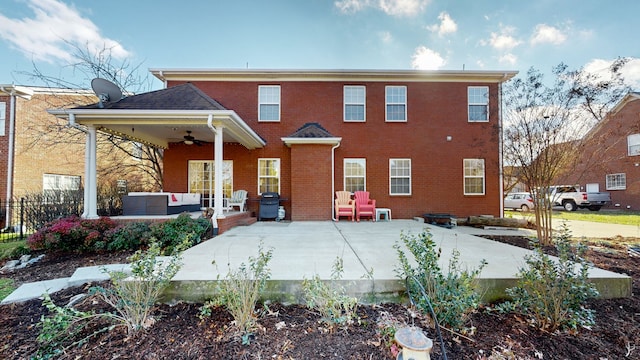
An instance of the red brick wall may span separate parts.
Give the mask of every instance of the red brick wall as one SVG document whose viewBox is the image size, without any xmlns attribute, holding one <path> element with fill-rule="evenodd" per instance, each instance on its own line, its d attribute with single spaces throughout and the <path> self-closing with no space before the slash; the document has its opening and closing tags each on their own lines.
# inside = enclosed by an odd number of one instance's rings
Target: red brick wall
<svg viewBox="0 0 640 360">
<path fill-rule="evenodd" d="M 228 82 L 202 81 L 193 83 L 228 109 L 236 111 L 243 120 L 268 143 L 264 148 L 250 151 L 240 146 L 225 144 L 224 158 L 234 160 L 234 189 L 247 188 L 252 198 L 256 196 L 258 158 L 269 157 L 282 158 L 281 196 L 290 199 L 294 203 L 286 204 L 293 212 L 292 218 L 318 217 L 321 212 L 326 220 L 331 217 L 330 204 L 312 212 L 298 203 L 294 184 L 302 174 L 316 175 L 318 179 L 314 186 L 320 186 L 322 192 L 331 184 L 330 173 L 313 165 L 294 163 L 293 155 L 306 145 L 297 145 L 290 149 L 283 144 L 281 138 L 289 136 L 307 122 L 317 122 L 334 136 L 343 138 L 335 158 L 335 191 L 343 188 L 343 158 L 366 158 L 367 188 L 380 207 L 391 207 L 393 218 L 412 218 L 426 212 L 449 212 L 461 217 L 481 214 L 500 215 L 499 147 L 498 110 L 498 85 L 455 82 L 411 82 L 405 83 L 359 82 Z M 186 160 L 198 158 L 213 159 L 213 146 L 189 147 L 179 144 L 173 144 L 165 153 L 165 191 L 185 191 L 187 187 L 186 178 Z M 343 85 L 366 85 L 366 123 L 344 123 L 343 118 Z M 408 196 L 389 196 L 389 158 L 410 158 L 412 162 L 412 194 Z M 486 123 L 468 123 L 467 118 L 467 87 L 472 85 L 488 85 L 490 89 L 490 121 Z M 281 85 L 281 122 L 258 122 L 258 85 Z M 408 121 L 404 123 L 385 123 L 385 85 L 407 85 L 407 99 Z M 463 196 L 463 162 L 464 158 L 485 158 L 485 196 Z M 307 168 L 306 174 L 296 169 Z"/>
<path fill-rule="evenodd" d="M 325 220 L 331 218 L 332 200 L 333 199 L 330 178 L 331 180 L 331 146 L 325 145 L 292 145 L 291 150 L 291 177 L 295 178 L 291 185 L 291 220 Z"/>
<path fill-rule="evenodd" d="M 611 208 L 616 208 L 615 204 L 619 204 L 620 209 L 640 210 L 640 155 L 628 156 L 627 135 L 640 133 L 640 99 L 628 103 L 614 115 L 609 117 L 587 137 L 585 147 L 576 169 L 569 175 L 557 180 L 562 183 L 579 184 L 584 188 L 590 183 L 598 183 L 600 191 L 610 192 L 612 200 Z M 626 190 L 606 190 L 606 175 L 619 173 L 626 173 Z"/>
</svg>

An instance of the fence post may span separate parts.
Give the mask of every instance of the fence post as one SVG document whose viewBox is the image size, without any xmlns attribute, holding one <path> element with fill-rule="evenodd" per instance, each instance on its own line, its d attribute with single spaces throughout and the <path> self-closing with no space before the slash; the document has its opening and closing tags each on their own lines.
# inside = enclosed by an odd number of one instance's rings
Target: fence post
<svg viewBox="0 0 640 360">
<path fill-rule="evenodd" d="M 20 240 L 23 240 L 24 234 L 23 226 L 24 222 L 24 198 L 21 198 L 20 207 Z"/>
</svg>

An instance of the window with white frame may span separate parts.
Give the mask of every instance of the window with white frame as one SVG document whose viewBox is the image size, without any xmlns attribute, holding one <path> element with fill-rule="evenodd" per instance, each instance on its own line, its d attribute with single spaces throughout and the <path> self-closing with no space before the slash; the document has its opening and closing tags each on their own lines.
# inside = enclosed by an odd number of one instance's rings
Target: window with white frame
<svg viewBox="0 0 640 360">
<path fill-rule="evenodd" d="M 485 191 L 485 168 L 484 159 L 463 159 L 464 166 L 464 195 L 484 195 Z"/>
<path fill-rule="evenodd" d="M 489 117 L 489 88 L 486 86 L 468 86 L 468 122 L 484 122 L 488 121 Z"/>
<path fill-rule="evenodd" d="M 204 198 L 214 194 L 215 178 L 215 160 L 188 160 L 188 177 L 189 185 L 188 191 L 191 193 L 200 193 Z M 223 180 L 223 196 L 229 198 L 233 191 L 233 160 L 224 160 L 222 172 Z"/>
<path fill-rule="evenodd" d="M 618 173 L 616 174 L 607 174 L 606 177 L 606 189 L 609 190 L 625 190 L 626 188 L 626 174 L 624 173 Z"/>
<path fill-rule="evenodd" d="M 366 91 L 364 86 L 344 86 L 343 103 L 344 101 L 344 121 L 364 122 L 366 118 Z"/>
<path fill-rule="evenodd" d="M 390 188 L 390 195 L 411 195 L 411 159 L 390 159 L 389 162 Z"/>
<path fill-rule="evenodd" d="M 262 158 L 258 160 L 258 191 L 259 195 L 265 192 L 273 192 L 280 193 L 280 158 Z"/>
<path fill-rule="evenodd" d="M 343 160 L 344 182 L 344 190 L 349 192 L 362 191 L 366 191 L 366 159 L 362 158 L 346 158 Z"/>
<path fill-rule="evenodd" d="M 280 111 L 281 93 L 280 86 L 276 85 L 264 85 L 259 87 L 259 110 L 259 121 L 273 121 L 275 122 L 280 121 Z"/>
<path fill-rule="evenodd" d="M 48 174 L 43 174 L 43 193 L 47 196 L 58 196 L 62 193 L 70 191 L 75 191 L 80 190 L 81 182 L 81 177 L 72 175 Z"/>
<path fill-rule="evenodd" d="M 6 117 L 6 113 L 7 107 L 6 102 L 0 102 L 0 136 L 5 136 Z"/>
<path fill-rule="evenodd" d="M 406 86 L 385 86 L 386 112 L 386 121 L 391 122 L 407 122 L 407 90 Z"/>
<path fill-rule="evenodd" d="M 640 134 L 632 134 L 627 137 L 628 149 L 628 154 L 629 156 L 633 156 L 640 155 Z"/>
</svg>

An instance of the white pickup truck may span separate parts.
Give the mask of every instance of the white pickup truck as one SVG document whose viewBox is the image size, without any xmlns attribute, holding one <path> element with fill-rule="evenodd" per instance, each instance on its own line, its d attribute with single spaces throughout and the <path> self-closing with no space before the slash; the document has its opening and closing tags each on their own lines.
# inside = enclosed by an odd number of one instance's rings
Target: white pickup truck
<svg viewBox="0 0 640 360">
<path fill-rule="evenodd" d="M 580 208 L 587 208 L 592 211 L 598 211 L 603 206 L 611 202 L 610 192 L 581 192 L 578 185 L 559 185 L 557 186 L 550 186 L 549 189 L 550 198 L 554 206 L 562 206 L 567 211 L 574 211 Z"/>
</svg>

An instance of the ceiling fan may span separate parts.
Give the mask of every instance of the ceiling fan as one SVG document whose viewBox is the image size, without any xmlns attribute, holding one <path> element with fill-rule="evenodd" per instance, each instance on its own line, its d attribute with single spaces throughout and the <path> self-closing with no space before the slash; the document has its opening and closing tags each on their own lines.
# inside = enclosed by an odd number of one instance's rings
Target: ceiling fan
<svg viewBox="0 0 640 360">
<path fill-rule="evenodd" d="M 192 131 L 188 130 L 183 138 L 184 138 L 183 142 L 187 145 L 192 145 L 194 144 L 198 146 L 202 146 L 203 142 L 199 140 L 196 139 L 191 135 Z"/>
</svg>

